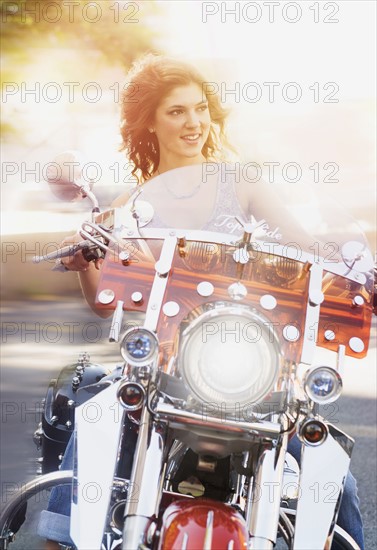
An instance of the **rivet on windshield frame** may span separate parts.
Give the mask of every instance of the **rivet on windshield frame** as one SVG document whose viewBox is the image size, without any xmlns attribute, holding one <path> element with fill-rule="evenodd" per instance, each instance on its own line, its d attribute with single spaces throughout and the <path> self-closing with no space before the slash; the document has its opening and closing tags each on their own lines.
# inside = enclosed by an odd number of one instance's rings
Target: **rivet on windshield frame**
<svg viewBox="0 0 377 550">
<path fill-rule="evenodd" d="M 300 336 L 300 332 L 298 328 L 296 326 L 292 325 L 286 325 L 283 329 L 283 336 L 286 340 L 290 342 L 294 342 L 298 340 Z"/>
<path fill-rule="evenodd" d="M 313 290 L 309 292 L 309 302 L 311 306 L 319 306 L 324 300 L 324 295 L 322 291 L 318 289 L 313 289 Z"/>
<path fill-rule="evenodd" d="M 119 253 L 119 259 L 124 266 L 129 264 L 130 262 L 130 256 L 129 252 L 125 251 L 123 251 Z"/>
<path fill-rule="evenodd" d="M 356 353 L 360 353 L 364 351 L 364 343 L 360 338 L 356 337 L 352 337 L 349 341 L 349 346 L 353 352 L 354 351 Z"/>
<path fill-rule="evenodd" d="M 136 304 L 140 304 L 143 300 L 143 296 L 141 292 L 137 291 L 134 291 L 131 296 L 131 300 Z"/>
<path fill-rule="evenodd" d="M 110 289 L 105 289 L 101 291 L 98 296 L 98 301 L 102 304 L 109 304 L 113 301 L 115 297 L 115 292 Z"/>
<path fill-rule="evenodd" d="M 335 338 L 335 332 L 329 329 L 325 331 L 324 336 L 327 341 L 333 341 Z"/>
<path fill-rule="evenodd" d="M 203 281 L 197 285 L 197 291 L 199 295 L 203 297 L 207 297 L 212 295 L 214 291 L 214 287 L 213 284 L 207 281 Z"/>
<path fill-rule="evenodd" d="M 266 295 L 268 294 L 261 296 L 260 300 L 260 304 L 263 308 L 267 310 L 271 310 L 275 308 L 277 304 L 277 301 L 275 297 L 271 295 Z"/>
<path fill-rule="evenodd" d="M 352 303 L 353 307 L 360 307 L 364 305 L 364 298 L 360 295 L 356 295 L 353 299 Z"/>
<path fill-rule="evenodd" d="M 171 302 L 167 302 L 164 304 L 162 309 L 164 314 L 168 317 L 172 317 L 176 316 L 179 312 L 180 308 L 179 304 L 173 301 L 169 301 Z"/>
<path fill-rule="evenodd" d="M 168 262 L 162 260 L 158 260 L 155 264 L 155 268 L 156 272 L 159 277 L 164 278 L 168 275 L 171 268 L 171 264 Z"/>
</svg>

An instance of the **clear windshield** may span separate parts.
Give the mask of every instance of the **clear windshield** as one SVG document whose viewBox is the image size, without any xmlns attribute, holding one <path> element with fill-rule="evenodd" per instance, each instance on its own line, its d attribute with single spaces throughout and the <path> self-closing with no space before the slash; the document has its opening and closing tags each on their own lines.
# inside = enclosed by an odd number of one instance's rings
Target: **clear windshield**
<svg viewBox="0 0 377 550">
<path fill-rule="evenodd" d="M 126 205 L 115 210 L 115 234 L 125 248 L 130 259 L 122 263 L 116 254 L 108 256 L 103 267 L 97 301 L 102 308 L 115 307 L 117 300 L 122 300 L 128 311 L 146 311 L 157 271 L 163 274 L 171 273 L 163 302 L 180 304 L 179 314 L 172 317 L 163 311 L 159 318 L 158 334 L 161 342 L 173 342 L 177 326 L 206 303 L 217 300 L 248 305 L 259 310 L 282 330 L 296 328 L 305 338 L 298 338 L 292 343 L 287 335 L 281 334 L 285 355 L 295 362 L 300 359 L 304 340 L 309 338 L 310 326 L 318 327 L 318 345 L 337 351 L 340 343 L 346 346 L 346 353 L 360 358 L 367 353 L 372 308 L 373 264 L 366 240 L 357 224 L 323 193 L 323 187 L 315 189 L 301 185 L 274 185 L 248 181 L 237 166 L 210 164 L 177 169 L 158 176 L 135 191 Z M 101 291 L 106 294 L 110 288 L 113 292 L 110 306 L 99 298 Z M 308 306 L 313 307 L 313 320 L 305 320 Z M 166 237 L 174 237 L 168 244 Z"/>
<path fill-rule="evenodd" d="M 258 242 L 271 243 L 270 250 L 275 251 L 273 244 L 295 248 L 312 255 L 316 259 L 322 257 L 327 264 L 334 263 L 343 264 L 356 271 L 364 273 L 372 271 L 373 262 L 366 239 L 356 222 L 330 197 L 325 187 L 301 184 L 271 184 L 255 180 L 255 174 L 249 173 L 247 165 L 206 163 L 172 170 L 156 177 L 142 186 L 138 198 L 134 193 L 124 211 L 125 215 L 133 206 L 139 216 L 140 227 L 165 229 L 200 230 L 231 235 L 238 241 L 250 227 L 241 225 L 252 223 L 252 239 Z M 121 218 L 127 226 L 127 216 Z"/>
</svg>

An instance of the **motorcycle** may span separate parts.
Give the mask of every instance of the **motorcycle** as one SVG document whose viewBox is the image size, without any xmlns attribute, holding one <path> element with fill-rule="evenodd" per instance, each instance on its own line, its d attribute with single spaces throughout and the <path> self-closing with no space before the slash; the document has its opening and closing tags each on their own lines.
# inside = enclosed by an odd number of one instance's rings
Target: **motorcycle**
<svg viewBox="0 0 377 550">
<path fill-rule="evenodd" d="M 77 162 L 73 177 L 49 178 L 54 191 L 62 198 L 90 197 L 93 208 L 91 221 L 83 222 L 80 233 L 84 241 L 35 260 L 57 259 L 81 249 L 88 259 L 104 258 L 96 299 L 97 308 L 113 311 L 109 340 L 119 343 L 123 363 L 112 373 L 83 353 L 49 385 L 35 441 L 42 450 L 41 475 L 8 502 L 0 522 L 2 548 L 8 548 L 14 538 L 16 519 L 26 500 L 40 491 L 63 484 L 72 484 L 70 535 L 76 549 L 156 549 L 271 549 L 275 546 L 296 549 L 328 549 L 335 540 L 340 547 L 354 549 L 359 547 L 336 523 L 354 440 L 320 414 L 320 407 L 335 403 L 342 391 L 342 371 L 346 358 L 361 359 L 367 355 L 373 303 L 373 260 L 364 236 L 347 217 L 325 201 L 307 204 L 308 191 L 289 185 L 290 196 L 303 201 L 295 204 L 279 199 L 263 182 L 249 182 L 244 170 L 232 180 L 243 216 L 225 210 L 208 229 L 205 209 L 196 202 L 201 186 L 206 184 L 216 198 L 217 182 L 231 174 L 228 164 L 216 163 L 172 170 L 133 190 L 126 206 L 101 212 L 90 185 L 83 185 Z M 61 457 L 71 436 L 75 442 L 73 470 L 58 470 Z M 287 452 L 288 441 L 296 434 L 302 444 L 301 465 Z M 134 444 L 133 461 L 126 458 L 130 440 Z M 137 314 L 141 321 L 131 322 L 128 313 Z M 199 182 L 192 193 L 192 181 Z"/>
</svg>

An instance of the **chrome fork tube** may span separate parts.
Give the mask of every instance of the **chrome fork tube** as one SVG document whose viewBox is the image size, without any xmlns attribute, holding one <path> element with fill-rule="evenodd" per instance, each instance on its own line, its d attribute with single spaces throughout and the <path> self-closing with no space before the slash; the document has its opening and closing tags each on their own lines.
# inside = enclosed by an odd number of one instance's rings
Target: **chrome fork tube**
<svg viewBox="0 0 377 550">
<path fill-rule="evenodd" d="M 281 438 L 281 443 L 278 447 L 268 450 L 263 453 L 258 461 L 253 481 L 250 485 L 246 510 L 246 522 L 248 526 L 250 537 L 249 549 L 268 550 L 272 549 L 276 542 L 279 519 L 281 494 L 285 459 L 288 439 L 288 435 L 284 434 Z"/>
<path fill-rule="evenodd" d="M 141 419 L 137 444 L 136 448 L 125 510 L 122 548 L 126 550 L 132 548 L 137 548 L 144 543 L 145 535 L 149 525 L 159 506 L 162 493 L 162 487 L 164 476 L 164 435 L 159 432 L 157 424 L 152 419 L 147 407 L 144 407 Z"/>
</svg>

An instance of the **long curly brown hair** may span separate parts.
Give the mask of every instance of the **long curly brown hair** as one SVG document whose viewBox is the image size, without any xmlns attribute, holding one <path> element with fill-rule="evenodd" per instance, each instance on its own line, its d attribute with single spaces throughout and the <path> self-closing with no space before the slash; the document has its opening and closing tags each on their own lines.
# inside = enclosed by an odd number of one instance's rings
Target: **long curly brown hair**
<svg viewBox="0 0 377 550">
<path fill-rule="evenodd" d="M 225 159 L 225 151 L 224 146 L 232 149 L 225 136 L 225 121 L 228 111 L 222 107 L 219 97 L 213 93 L 208 93 L 209 87 L 205 86 L 206 81 L 194 67 L 184 62 L 163 56 L 149 54 L 135 62 L 128 75 L 128 80 L 122 95 L 121 120 L 121 128 L 122 144 L 120 150 L 125 150 L 130 160 L 134 166 L 132 172 L 140 184 L 149 179 L 158 167 L 160 159 L 159 145 L 156 135 L 148 130 L 153 123 L 155 113 L 160 101 L 176 87 L 194 83 L 199 85 L 207 99 L 211 122 L 210 130 L 208 138 L 201 151 L 207 161 L 219 161 Z"/>
</svg>

